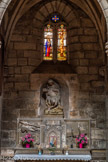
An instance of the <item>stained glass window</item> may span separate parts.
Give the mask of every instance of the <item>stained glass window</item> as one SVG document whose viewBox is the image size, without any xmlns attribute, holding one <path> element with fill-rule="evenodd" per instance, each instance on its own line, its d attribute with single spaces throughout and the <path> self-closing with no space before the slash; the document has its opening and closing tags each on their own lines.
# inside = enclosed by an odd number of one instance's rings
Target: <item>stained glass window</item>
<svg viewBox="0 0 108 162">
<path fill-rule="evenodd" d="M 52 21 L 56 22 L 59 21 L 59 17 L 56 15 L 55 14 L 52 18 Z"/>
<path fill-rule="evenodd" d="M 53 30 L 49 24 L 48 23 L 47 27 L 44 28 L 44 58 L 42 59 L 47 60 L 52 60 L 53 58 Z"/>
<path fill-rule="evenodd" d="M 66 51 L 66 41 L 67 33 L 65 28 L 64 25 L 61 25 L 59 29 L 58 30 L 58 41 L 57 54 L 57 60 L 61 61 L 65 61 L 67 56 Z"/>
</svg>

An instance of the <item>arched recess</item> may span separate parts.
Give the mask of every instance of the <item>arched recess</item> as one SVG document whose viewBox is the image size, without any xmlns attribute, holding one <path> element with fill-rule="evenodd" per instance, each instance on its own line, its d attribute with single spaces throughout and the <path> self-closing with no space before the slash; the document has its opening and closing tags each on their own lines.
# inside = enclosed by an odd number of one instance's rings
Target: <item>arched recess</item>
<svg viewBox="0 0 108 162">
<path fill-rule="evenodd" d="M 13 8 L 10 4 L 4 16 L 2 23 L 2 34 L 4 37 L 5 43 L 5 47 L 6 49 L 8 45 L 13 31 L 15 26 L 18 21 L 32 6 L 36 5 L 36 7 L 43 10 L 42 7 L 44 8 L 46 13 L 49 13 L 51 10 L 48 11 L 47 5 L 48 5 L 48 3 L 46 4 L 47 3 L 43 3 L 43 7 L 41 3 L 46 1 L 36 0 L 38 1 L 32 0 L 34 1 L 29 0 L 23 1 L 24 0 L 20 1 L 13 0 L 11 3 L 14 1 L 15 3 L 14 5 L 13 3 Z M 81 8 L 92 20 L 94 23 L 97 29 L 98 33 L 100 37 L 100 42 L 102 51 L 104 48 L 104 43 L 106 39 L 105 36 L 105 25 L 102 24 L 105 24 L 105 20 L 102 11 L 101 13 L 101 9 L 97 12 L 94 6 L 101 8 L 97 5 L 97 1 L 95 0 L 94 1 L 94 5 L 93 4 L 91 0 L 85 0 L 87 1 L 81 0 L 75 0 L 67 1 L 69 0 L 64 0 L 62 4 L 57 4 L 60 5 L 65 5 L 60 8 L 64 8 L 63 9 L 67 7 L 67 2 L 69 3 L 70 9 L 73 5 L 76 6 L 76 13 L 74 9 L 74 12 L 78 17 L 77 12 L 77 7 Z M 51 4 L 51 8 L 54 12 L 55 10 L 54 4 L 57 2 L 59 3 L 61 1 L 57 0 L 48 0 L 47 2 L 49 2 L 49 5 Z M 100 17 L 99 19 L 99 15 L 102 15 L 101 19 Z M 45 17 L 43 13 L 43 15 L 43 20 Z M 39 14 L 39 12 L 36 13 Z M 69 13 L 68 14 L 69 16 Z M 101 14 L 98 14 L 99 13 Z M 74 20 L 74 17 L 73 18 Z"/>
<path fill-rule="evenodd" d="M 62 113 L 62 109 L 63 110 L 63 114 L 60 116 L 58 114 L 58 118 L 61 117 L 62 116 L 66 118 L 70 117 L 69 116 L 69 88 L 66 82 L 63 80 L 59 78 L 57 79 L 50 78 L 41 86 L 40 97 L 41 98 L 40 101 L 39 105 L 40 111 L 39 109 L 40 113 L 39 113 L 42 118 L 45 114 L 45 110 L 47 109 L 46 102 L 46 98 L 45 93 L 48 92 L 48 95 L 52 95 L 52 94 L 54 90 L 54 89 L 58 91 L 59 89 L 60 95 L 60 102 L 58 106 L 62 107 L 61 111 Z M 49 85 L 48 87 L 48 83 L 52 83 L 51 84 L 53 83 L 53 85 Z M 67 97 L 67 100 L 65 100 L 65 97 Z M 48 96 L 49 98 L 51 97 L 49 96 Z M 43 108 L 44 106 L 44 110 Z"/>
</svg>

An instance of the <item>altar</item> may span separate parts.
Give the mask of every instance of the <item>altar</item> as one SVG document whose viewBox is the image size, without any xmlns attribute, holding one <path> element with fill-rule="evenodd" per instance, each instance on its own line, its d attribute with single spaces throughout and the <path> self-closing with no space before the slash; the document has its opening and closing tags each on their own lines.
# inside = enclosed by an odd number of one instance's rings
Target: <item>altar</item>
<svg viewBox="0 0 108 162">
<path fill-rule="evenodd" d="M 15 153 L 13 159 L 16 161 L 30 161 L 28 160 L 37 161 L 58 160 L 85 161 L 90 161 L 91 159 L 90 148 L 91 150 L 90 131 L 90 119 L 72 119 L 69 117 L 68 110 L 69 109 L 68 100 L 65 100 L 64 93 L 66 87 L 63 85 L 62 89 L 61 86 L 55 79 L 48 79 L 48 81 L 44 84 L 43 85 L 40 90 L 40 101 L 38 109 L 38 117 L 34 118 L 18 118 L 17 121 L 17 144 L 15 149 Z M 80 148 L 79 144 L 82 143 L 83 147 L 81 148 Z"/>
<path fill-rule="evenodd" d="M 65 161 L 63 160 L 76 161 L 74 162 L 79 161 L 77 162 L 82 161 L 90 161 L 92 159 L 91 156 L 90 149 L 85 149 L 85 148 L 78 150 L 80 149 L 68 149 L 68 153 L 66 149 L 58 149 L 56 150 L 54 155 L 51 155 L 49 151 L 47 149 L 43 149 L 42 153 L 41 155 L 37 154 L 39 153 L 38 150 L 39 149 L 33 148 L 28 149 L 24 148 L 16 148 L 14 157 L 13 158 L 16 162 L 19 161 L 19 162 L 26 161 L 41 161 L 39 160 L 44 161 Z"/>
<path fill-rule="evenodd" d="M 49 160 L 47 161 L 51 160 L 51 161 L 55 160 L 53 161 L 58 160 L 56 161 L 60 160 L 58 161 L 64 160 L 68 160 L 75 161 L 73 160 L 78 161 L 87 161 L 91 160 L 91 155 L 87 154 L 89 155 L 83 154 L 85 155 L 43 155 L 39 156 L 41 155 L 31 154 L 32 155 L 28 154 L 27 155 L 25 154 L 18 154 L 14 156 L 14 160 L 17 160 L 15 161 L 20 160 L 25 160 L 23 161 L 28 160 L 38 161 L 37 160 L 45 161 Z"/>
<path fill-rule="evenodd" d="M 74 119 L 52 118 L 46 118 L 26 119 L 18 118 L 17 123 L 18 128 L 17 129 L 17 146 L 15 150 L 14 160 L 17 161 L 26 161 L 33 160 L 31 161 L 45 160 L 43 161 L 50 160 L 65 160 L 78 161 L 82 160 L 83 161 L 87 161 L 91 160 L 90 147 L 90 120 L 86 119 Z M 32 147 L 30 148 L 26 148 L 22 147 L 21 138 L 29 132 L 31 133 L 34 138 L 34 143 Z M 85 133 L 87 134 L 88 144 L 84 147 L 86 148 L 78 148 L 78 146 L 76 143 L 76 135 L 80 133 Z M 55 146 L 50 146 L 51 141 L 52 141 L 55 140 Z M 41 155 L 39 155 L 39 148 L 41 145 Z M 52 156 L 51 151 L 53 149 L 54 154 Z"/>
</svg>

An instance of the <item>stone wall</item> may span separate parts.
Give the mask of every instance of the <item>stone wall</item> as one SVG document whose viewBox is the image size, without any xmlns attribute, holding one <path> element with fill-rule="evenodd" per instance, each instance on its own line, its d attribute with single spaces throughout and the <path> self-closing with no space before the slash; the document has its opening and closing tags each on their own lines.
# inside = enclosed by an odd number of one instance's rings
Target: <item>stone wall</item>
<svg viewBox="0 0 108 162">
<path fill-rule="evenodd" d="M 36 98 L 39 98 L 37 90 L 31 88 L 31 82 L 30 80 L 32 72 L 38 67 L 42 60 L 43 40 L 43 22 L 41 18 L 35 15 L 35 7 L 24 16 L 20 19 L 15 28 L 12 35 L 8 49 L 6 50 L 6 54 L 4 72 L 3 102 L 2 123 L 2 147 L 16 147 L 16 136 L 17 122 L 17 118 L 21 117 L 24 118 L 28 117 L 30 118 L 37 117 L 37 105 Z M 88 16 L 79 9 L 78 10 L 79 18 L 75 19 L 71 19 L 68 28 L 68 39 L 69 57 L 69 61 L 75 74 L 77 74 L 78 78 L 78 82 L 77 89 L 79 90 L 73 92 L 73 96 L 70 96 L 70 98 L 75 104 L 69 109 L 70 118 L 91 118 L 91 128 L 92 148 L 97 149 L 105 149 L 105 129 L 105 100 L 104 79 L 104 75 L 103 68 L 104 64 L 103 53 L 99 44 L 99 39 L 97 31 L 94 25 Z M 73 84 L 70 85 L 72 89 Z"/>
</svg>

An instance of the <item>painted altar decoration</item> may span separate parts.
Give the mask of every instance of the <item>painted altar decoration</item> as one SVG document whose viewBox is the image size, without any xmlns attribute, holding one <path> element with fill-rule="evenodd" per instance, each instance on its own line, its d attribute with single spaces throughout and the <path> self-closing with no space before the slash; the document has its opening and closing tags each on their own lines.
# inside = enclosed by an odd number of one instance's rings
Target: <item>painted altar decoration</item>
<svg viewBox="0 0 108 162">
<path fill-rule="evenodd" d="M 66 38 L 67 34 L 66 36 L 66 30 L 63 24 L 62 24 L 58 30 L 58 43 L 57 56 L 57 60 L 61 61 L 65 61 L 67 56 L 65 55 L 67 55 L 66 50 Z"/>
<path fill-rule="evenodd" d="M 49 79 L 46 84 L 42 91 L 43 91 L 43 96 L 46 108 L 45 111 L 45 115 L 58 115 L 56 114 L 60 115 L 63 115 L 63 109 L 61 105 L 61 100 L 60 87 L 53 79 Z"/>
<path fill-rule="evenodd" d="M 44 33 L 44 58 L 42 59 L 47 60 L 52 60 L 53 58 L 53 30 L 49 24 L 48 24 L 46 28 L 45 26 Z"/>
<path fill-rule="evenodd" d="M 53 135 L 51 136 L 49 136 L 49 145 L 52 147 L 56 147 L 57 143 L 57 137 Z"/>
<path fill-rule="evenodd" d="M 84 148 L 90 148 L 90 120 L 82 119 L 73 119 L 50 118 L 37 118 L 28 119 L 24 118 L 22 119 L 18 119 L 17 122 L 17 133 L 18 131 L 17 138 L 18 140 L 16 145 L 22 147 L 22 143 L 21 141 L 22 137 L 26 136 L 27 134 L 31 134 L 34 140 L 33 145 L 36 148 L 38 148 L 40 144 L 42 148 L 64 148 L 67 146 L 69 147 L 67 148 L 78 148 L 78 146 L 76 142 L 76 137 L 81 136 L 83 139 L 83 136 L 86 143 L 88 144 L 84 145 Z M 86 137 L 85 135 L 86 133 Z"/>
</svg>

